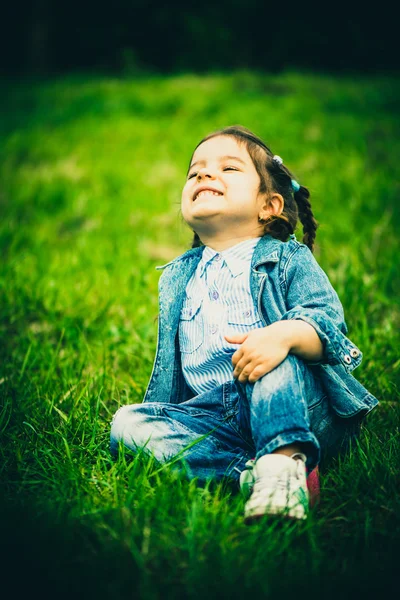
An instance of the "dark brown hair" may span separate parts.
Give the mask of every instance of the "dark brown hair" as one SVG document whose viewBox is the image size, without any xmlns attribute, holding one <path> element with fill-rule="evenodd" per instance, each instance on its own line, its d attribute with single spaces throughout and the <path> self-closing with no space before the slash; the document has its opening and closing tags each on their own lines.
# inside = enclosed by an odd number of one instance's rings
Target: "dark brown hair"
<svg viewBox="0 0 400 600">
<path fill-rule="evenodd" d="M 264 222 L 264 235 L 269 234 L 273 237 L 286 242 L 290 234 L 294 233 L 299 218 L 303 226 L 303 242 L 313 251 L 316 230 L 319 225 L 314 217 L 309 199 L 311 194 L 308 189 L 302 185 L 298 191 L 293 190 L 292 183 L 293 175 L 285 165 L 273 160 L 274 155 L 265 143 L 248 129 L 240 125 L 233 125 L 211 133 L 202 139 L 197 145 L 193 152 L 189 165 L 189 170 L 195 150 L 203 143 L 211 138 L 223 135 L 235 138 L 239 144 L 245 145 L 260 178 L 259 193 L 265 193 L 269 195 L 275 192 L 281 194 L 284 200 L 284 208 L 280 216 L 273 215 Z M 203 244 L 195 232 L 192 244 L 193 249 Z"/>
</svg>

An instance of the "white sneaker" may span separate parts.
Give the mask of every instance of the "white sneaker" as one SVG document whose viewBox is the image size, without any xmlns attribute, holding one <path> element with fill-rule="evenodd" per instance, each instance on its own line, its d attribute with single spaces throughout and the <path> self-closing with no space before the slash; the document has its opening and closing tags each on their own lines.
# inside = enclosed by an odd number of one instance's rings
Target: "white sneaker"
<svg viewBox="0 0 400 600">
<path fill-rule="evenodd" d="M 293 519 L 306 519 L 309 508 L 309 495 L 306 477 L 305 455 L 300 455 L 299 461 L 288 456 L 274 453 L 262 456 L 254 463 L 252 470 L 249 463 L 248 469 L 241 474 L 240 483 L 242 489 L 246 494 L 246 490 L 253 489 L 250 499 L 246 502 L 244 518 L 247 524 L 265 515 L 279 515 Z"/>
<path fill-rule="evenodd" d="M 256 475 L 255 466 L 256 460 L 252 459 L 246 462 L 245 465 L 246 469 L 241 472 L 239 482 L 241 491 L 243 496 L 246 500 L 250 497 L 256 480 Z"/>
</svg>

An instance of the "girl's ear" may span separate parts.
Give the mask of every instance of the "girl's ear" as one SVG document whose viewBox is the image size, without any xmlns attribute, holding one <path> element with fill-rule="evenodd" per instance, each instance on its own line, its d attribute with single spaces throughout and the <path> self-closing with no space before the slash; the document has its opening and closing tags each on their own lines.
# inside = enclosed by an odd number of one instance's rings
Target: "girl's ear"
<svg viewBox="0 0 400 600">
<path fill-rule="evenodd" d="M 261 218 L 266 218 L 271 215 L 279 215 L 283 212 L 284 206 L 284 200 L 282 195 L 277 193 L 273 193 L 268 199 L 267 197 L 261 209 L 260 214 Z"/>
</svg>

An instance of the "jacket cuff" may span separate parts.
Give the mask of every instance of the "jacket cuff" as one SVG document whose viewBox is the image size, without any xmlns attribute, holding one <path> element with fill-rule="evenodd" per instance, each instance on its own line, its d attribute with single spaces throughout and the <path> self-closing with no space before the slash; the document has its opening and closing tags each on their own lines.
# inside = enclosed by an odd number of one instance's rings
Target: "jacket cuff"
<svg viewBox="0 0 400 600">
<path fill-rule="evenodd" d="M 311 311 L 304 310 L 302 311 L 290 311 L 283 316 L 281 320 L 302 320 L 313 326 L 317 333 L 323 345 L 324 354 L 321 360 L 317 361 L 307 361 L 307 363 L 312 365 L 327 364 L 335 365 L 336 364 L 342 364 L 348 374 L 360 365 L 363 355 L 359 348 L 353 343 L 341 332 L 337 326 L 330 322 L 326 315 L 317 315 L 315 310 L 312 315 Z"/>
</svg>

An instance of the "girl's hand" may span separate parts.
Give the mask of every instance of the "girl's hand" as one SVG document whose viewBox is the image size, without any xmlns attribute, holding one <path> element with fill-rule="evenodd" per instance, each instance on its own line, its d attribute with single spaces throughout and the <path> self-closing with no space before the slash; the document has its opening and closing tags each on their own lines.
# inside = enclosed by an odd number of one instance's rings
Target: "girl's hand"
<svg viewBox="0 0 400 600">
<path fill-rule="evenodd" d="M 244 334 L 240 333 L 235 335 L 224 336 L 229 343 L 237 344 L 241 344 L 240 348 L 232 355 L 232 363 L 234 368 L 233 377 L 238 379 L 242 383 L 248 382 L 253 383 L 272 370 L 280 364 L 287 356 L 291 348 L 291 340 L 287 326 L 289 322 L 278 321 L 267 327 L 256 329 Z"/>
</svg>

